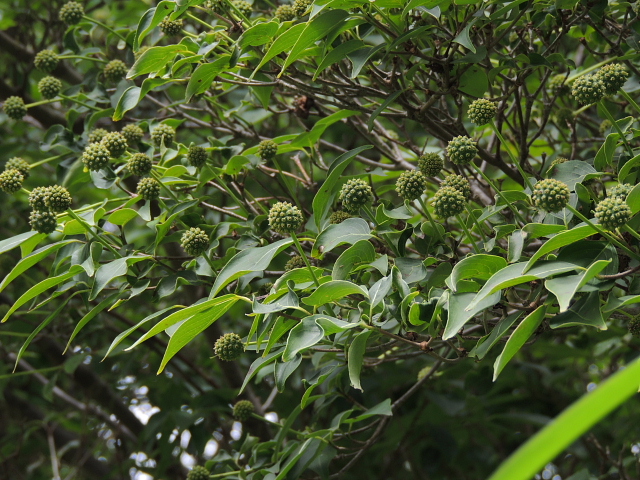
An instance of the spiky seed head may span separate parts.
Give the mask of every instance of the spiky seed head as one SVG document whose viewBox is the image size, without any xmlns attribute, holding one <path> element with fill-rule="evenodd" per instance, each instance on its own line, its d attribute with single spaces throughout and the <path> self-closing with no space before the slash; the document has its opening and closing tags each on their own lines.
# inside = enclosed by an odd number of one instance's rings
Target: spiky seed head
<svg viewBox="0 0 640 480">
<path fill-rule="evenodd" d="M 137 125 L 133 124 L 129 124 L 124 127 L 121 132 L 130 147 L 134 146 L 141 141 L 144 135 L 142 128 Z"/>
<path fill-rule="evenodd" d="M 557 158 L 553 160 L 551 164 L 551 168 L 566 162 L 570 160 L 564 157 L 557 157 Z"/>
<path fill-rule="evenodd" d="M 373 199 L 373 196 L 371 188 L 367 182 L 361 179 L 349 179 L 342 187 L 338 198 L 342 201 L 343 209 L 351 213 L 356 213 L 363 207 L 372 203 Z"/>
<path fill-rule="evenodd" d="M 459 175 L 447 175 L 443 181 L 440 186 L 443 187 L 452 187 L 456 189 L 462 193 L 465 199 L 469 199 L 471 195 L 471 189 L 469 181 L 465 178 Z"/>
<path fill-rule="evenodd" d="M 48 209 L 56 213 L 60 213 L 65 211 L 71 207 L 72 203 L 72 197 L 67 189 L 58 185 L 50 186 L 44 198 L 45 205 Z"/>
<path fill-rule="evenodd" d="M 605 90 L 605 86 L 598 75 L 585 75 L 576 79 L 573 84 L 572 90 L 572 94 L 581 105 L 588 105 L 600 101 L 604 96 L 606 92 Z"/>
<path fill-rule="evenodd" d="M 342 210 L 339 210 L 334 212 L 330 215 L 329 222 L 331 224 L 339 224 L 349 218 L 354 218 L 350 214 Z"/>
<path fill-rule="evenodd" d="M 4 168 L 5 170 L 14 169 L 18 170 L 23 176 L 25 180 L 30 176 L 30 166 L 27 161 L 20 157 L 14 157 L 9 159 L 6 163 Z"/>
<path fill-rule="evenodd" d="M 596 206 L 595 212 L 595 216 L 598 220 L 601 226 L 606 230 L 611 231 L 626 224 L 631 219 L 632 213 L 625 200 L 618 197 L 607 197 Z"/>
<path fill-rule="evenodd" d="M 251 4 L 248 2 L 244 0 L 232 0 L 232 3 L 245 17 L 249 18 L 253 12 L 253 8 Z"/>
<path fill-rule="evenodd" d="M 105 167 L 109 164 L 110 156 L 110 152 L 104 144 L 100 143 L 90 143 L 84 150 L 82 156 L 82 161 L 87 169 L 91 171 L 98 171 Z"/>
<path fill-rule="evenodd" d="M 624 64 L 614 63 L 603 66 L 597 73 L 597 75 L 603 84 L 607 95 L 612 95 L 618 92 L 626 82 L 629 76 L 629 75 Z"/>
<path fill-rule="evenodd" d="M 281 22 L 291 21 L 296 17 L 296 13 L 293 7 L 290 5 L 285 4 L 278 7 L 275 12 L 275 17 Z"/>
<path fill-rule="evenodd" d="M 300 17 L 304 16 L 307 12 L 312 3 L 312 0 L 295 0 L 292 7 L 296 15 Z"/>
<path fill-rule="evenodd" d="M 105 67 L 103 71 L 104 76 L 108 81 L 115 82 L 123 78 L 126 74 L 128 70 L 126 64 L 120 60 L 111 60 Z"/>
<path fill-rule="evenodd" d="M 610 120 L 606 119 L 602 121 L 599 127 L 599 131 L 603 136 L 612 126 L 612 124 Z"/>
<path fill-rule="evenodd" d="M 240 357 L 244 350 L 244 346 L 241 337 L 235 333 L 226 333 L 215 341 L 214 348 L 215 356 L 224 361 L 233 361 Z"/>
<path fill-rule="evenodd" d="M 48 234 L 54 232 L 57 226 L 57 218 L 55 213 L 47 210 L 43 211 L 31 211 L 29 221 L 31 228 L 39 233 Z"/>
<path fill-rule="evenodd" d="M 166 17 L 160 22 L 159 26 L 160 30 L 166 35 L 171 36 L 180 34 L 183 27 L 183 20 L 181 19 L 172 20 L 168 17 Z"/>
<path fill-rule="evenodd" d="M 41 187 L 43 186 L 34 188 L 30 193 L 28 200 L 31 208 L 36 211 L 45 211 L 49 209 L 46 204 L 46 200 L 49 194 L 49 187 Z"/>
<path fill-rule="evenodd" d="M 51 73 L 57 66 L 59 62 L 59 58 L 57 54 L 51 50 L 42 50 L 35 55 L 34 62 L 34 66 L 39 70 L 45 73 Z"/>
<path fill-rule="evenodd" d="M 628 323 L 628 331 L 635 337 L 640 337 L 640 315 L 631 319 Z"/>
<path fill-rule="evenodd" d="M 297 268 L 302 268 L 306 267 L 306 264 L 303 258 L 299 255 L 295 255 L 288 260 L 284 268 L 285 272 L 287 272 Z"/>
<path fill-rule="evenodd" d="M 209 480 L 210 474 L 209 470 L 205 467 L 201 466 L 195 466 L 187 473 L 187 480 Z"/>
<path fill-rule="evenodd" d="M 61 7 L 59 14 L 59 19 L 69 25 L 73 25 L 79 23 L 84 15 L 84 11 L 83 6 L 79 3 L 74 1 L 70 1 Z"/>
<path fill-rule="evenodd" d="M 279 233 L 293 233 L 298 230 L 304 221 L 303 213 L 295 206 L 287 202 L 276 202 L 271 208 L 268 216 L 270 227 L 275 231 Z"/>
<path fill-rule="evenodd" d="M 627 184 L 617 184 L 608 191 L 608 197 L 616 197 L 626 201 L 627 198 L 630 192 L 633 190 L 634 186 Z"/>
<path fill-rule="evenodd" d="M 174 128 L 167 124 L 161 123 L 151 131 L 151 136 L 153 141 L 156 146 L 160 146 L 164 140 L 164 146 L 169 146 L 173 141 L 175 137 L 176 131 Z"/>
<path fill-rule="evenodd" d="M 412 201 L 418 199 L 425 191 L 427 187 L 427 179 L 419 170 L 410 170 L 402 173 L 396 183 L 396 192 L 406 200 Z"/>
<path fill-rule="evenodd" d="M 27 108 L 24 101 L 21 97 L 14 96 L 10 96 L 5 100 L 4 104 L 3 109 L 6 115 L 10 118 L 14 120 L 19 120 L 23 118 L 27 113 Z"/>
<path fill-rule="evenodd" d="M 277 153 L 278 146 L 273 140 L 267 139 L 260 142 L 258 146 L 258 154 L 264 161 L 269 160 L 275 157 Z"/>
<path fill-rule="evenodd" d="M 207 233 L 203 230 L 197 227 L 192 227 L 183 234 L 181 238 L 181 245 L 187 254 L 196 257 L 205 252 L 209 245 L 210 239 Z"/>
<path fill-rule="evenodd" d="M 116 158 L 122 155 L 126 151 L 127 147 L 127 143 L 126 139 L 122 133 L 118 132 L 110 132 L 105 135 L 101 141 L 101 144 L 105 146 L 108 150 L 111 156 L 112 157 Z"/>
<path fill-rule="evenodd" d="M 24 176 L 19 170 L 15 169 L 9 169 L 3 171 L 0 175 L 0 190 L 8 194 L 13 194 L 21 190 L 24 180 Z"/>
<path fill-rule="evenodd" d="M 204 7 L 211 10 L 216 13 L 220 13 L 224 11 L 225 0 L 208 0 L 204 3 Z"/>
<path fill-rule="evenodd" d="M 432 202 L 432 206 L 434 207 L 435 214 L 440 218 L 445 219 L 459 214 L 463 212 L 465 208 L 466 200 L 463 194 L 455 188 L 451 187 L 441 187 L 436 193 Z"/>
<path fill-rule="evenodd" d="M 234 405 L 233 410 L 233 416 L 237 421 L 244 422 L 248 420 L 255 411 L 253 403 L 247 400 L 240 400 Z"/>
<path fill-rule="evenodd" d="M 457 165 L 465 165 L 470 163 L 474 159 L 478 151 L 475 143 L 471 138 L 464 136 L 456 136 L 449 142 L 446 150 L 451 162 Z"/>
<path fill-rule="evenodd" d="M 95 128 L 89 133 L 88 140 L 90 144 L 94 143 L 98 143 L 102 141 L 102 140 L 109 132 L 106 130 L 102 128 Z"/>
<path fill-rule="evenodd" d="M 63 86 L 61 81 L 53 76 L 48 76 L 41 79 L 38 84 L 38 89 L 44 99 L 52 99 L 56 97 L 61 91 Z"/>
<path fill-rule="evenodd" d="M 468 116 L 470 121 L 475 124 L 481 126 L 490 123 L 496 115 L 497 111 L 497 107 L 495 103 L 486 99 L 477 99 L 470 104 L 468 111 Z"/>
<path fill-rule="evenodd" d="M 204 147 L 191 144 L 188 150 L 187 159 L 189 165 L 199 168 L 205 165 L 208 157 L 207 151 Z"/>
<path fill-rule="evenodd" d="M 142 153 L 134 153 L 129 159 L 127 163 L 127 169 L 133 174 L 139 176 L 143 176 L 149 174 L 152 169 L 153 164 L 151 158 L 146 155 Z"/>
<path fill-rule="evenodd" d="M 561 126 L 567 125 L 572 123 L 575 118 L 574 111 L 570 108 L 561 108 L 555 113 L 554 117 L 555 121 Z"/>
<path fill-rule="evenodd" d="M 566 75 L 561 74 L 557 74 L 551 78 L 548 84 L 550 90 L 552 94 L 559 96 L 563 96 L 569 94 L 571 90 L 568 84 L 565 83 Z"/>
<path fill-rule="evenodd" d="M 534 187 L 531 197 L 535 206 L 547 212 L 560 212 L 567 204 L 570 197 L 570 192 L 568 186 L 563 182 L 553 179 L 546 179 L 537 183 Z"/>
<path fill-rule="evenodd" d="M 152 178 L 148 177 L 149 178 L 144 178 L 139 181 L 137 187 L 137 194 L 141 196 L 144 200 L 152 200 L 158 198 L 160 193 L 160 186 L 159 182 Z"/>
<path fill-rule="evenodd" d="M 432 153 L 427 153 L 419 157 L 418 162 L 418 168 L 421 173 L 426 177 L 433 177 L 439 175 L 444 167 L 444 162 L 442 158 L 439 154 L 431 152 Z"/>
</svg>

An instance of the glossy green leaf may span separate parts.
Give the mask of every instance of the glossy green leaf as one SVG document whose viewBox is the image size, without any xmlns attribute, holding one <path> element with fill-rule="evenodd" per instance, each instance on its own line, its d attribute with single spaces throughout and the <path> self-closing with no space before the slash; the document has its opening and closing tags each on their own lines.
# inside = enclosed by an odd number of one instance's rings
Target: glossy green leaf
<svg viewBox="0 0 640 480">
<path fill-rule="evenodd" d="M 95 299 L 102 290 L 111 282 L 117 278 L 126 274 L 129 266 L 139 262 L 151 258 L 147 256 L 131 256 L 117 259 L 100 266 L 95 275 L 95 279 L 89 299 L 91 300 Z"/>
<path fill-rule="evenodd" d="M 360 286 L 350 282 L 342 280 L 334 280 L 321 285 L 309 296 L 302 299 L 302 302 L 307 305 L 314 306 L 319 306 L 345 297 L 349 295 L 356 294 L 362 295 L 368 298 L 368 293 L 366 289 Z"/>
<path fill-rule="evenodd" d="M 476 254 L 463 259 L 454 266 L 450 276 L 447 280 L 447 284 L 455 293 L 459 281 L 468 279 L 472 279 L 486 281 L 498 271 L 507 266 L 507 262 L 504 258 L 492 255 L 482 254 Z"/>
<path fill-rule="evenodd" d="M 587 325 L 603 330 L 607 330 L 607 326 L 604 320 L 600 307 L 599 291 L 593 291 L 583 296 L 566 311 L 555 316 L 549 322 L 551 328 L 557 328 Z"/>
<path fill-rule="evenodd" d="M 351 274 L 354 273 L 356 268 L 367 265 L 375 260 L 376 256 L 375 250 L 372 244 L 366 240 L 360 240 L 344 251 L 338 258 L 334 264 L 332 274 L 334 280 L 347 280 Z"/>
<path fill-rule="evenodd" d="M 293 47 L 296 43 L 307 26 L 305 23 L 300 23 L 295 25 L 283 33 L 275 40 L 254 71 L 252 77 L 267 63 L 273 58 L 283 52 Z"/>
<path fill-rule="evenodd" d="M 317 315 L 306 317 L 288 333 L 287 344 L 282 356 L 283 361 L 288 361 L 293 359 L 299 352 L 316 344 L 324 337 L 324 331 L 322 327 L 316 323 Z"/>
<path fill-rule="evenodd" d="M 501 292 L 495 292 L 485 297 L 474 304 L 473 308 L 467 311 L 467 307 L 477 294 L 473 293 L 450 293 L 447 308 L 448 312 L 447 323 L 442 338 L 445 340 L 455 337 L 459 330 L 470 320 L 485 309 L 494 305 L 500 301 L 501 297 Z"/>
<path fill-rule="evenodd" d="M 120 293 L 118 292 L 102 300 L 99 304 L 95 306 L 86 314 L 82 318 L 76 325 L 64 349 L 63 354 L 67 352 L 71 344 L 80 331 L 94 318 L 101 312 L 106 308 L 112 306 L 117 299 Z"/>
<path fill-rule="evenodd" d="M 130 69 L 127 75 L 127 78 L 132 79 L 144 74 L 154 73 L 159 71 L 175 58 L 178 53 L 188 53 L 188 50 L 182 45 L 170 45 L 166 46 L 159 46 L 151 47 L 142 54 Z"/>
<path fill-rule="evenodd" d="M 43 238 L 47 236 L 43 234 L 38 234 L 37 232 L 32 230 L 32 231 L 22 233 L 4 240 L 0 241 L 0 254 L 1 254 L 21 245 L 24 242 L 28 240 L 37 235 L 38 237 Z"/>
<path fill-rule="evenodd" d="M 367 240 L 372 237 L 368 223 L 364 220 L 360 218 L 349 218 L 341 223 L 329 226 L 318 236 L 313 246 L 312 252 L 312 256 L 316 258 L 321 258 L 323 254 L 344 243 L 353 244 L 361 240 Z"/>
<path fill-rule="evenodd" d="M 230 55 L 223 55 L 218 57 L 215 61 L 198 66 L 191 76 L 187 85 L 185 96 L 185 100 L 189 102 L 193 96 L 205 92 L 211 85 L 216 76 L 220 74 L 224 69 L 228 67 L 230 59 Z"/>
<path fill-rule="evenodd" d="M 500 320 L 491 331 L 491 333 L 485 337 L 481 344 L 480 341 L 477 346 L 473 348 L 469 354 L 470 357 L 475 357 L 479 360 L 482 360 L 492 347 L 497 343 L 498 343 L 503 336 L 519 318 L 523 315 L 524 311 L 518 311 Z"/>
<path fill-rule="evenodd" d="M 349 54 L 365 46 L 365 45 L 360 39 L 353 39 L 343 43 L 342 43 L 332 50 L 323 58 L 314 75 L 313 80 L 315 81 L 320 73 L 330 66 L 342 60 Z"/>
<path fill-rule="evenodd" d="M 531 258 L 528 262 L 522 273 L 526 273 L 534 265 L 538 259 L 551 252 L 560 248 L 578 241 L 598 233 L 590 226 L 586 224 L 558 234 L 542 245 L 539 249 Z"/>
<path fill-rule="evenodd" d="M 139 213 L 135 210 L 130 208 L 125 208 L 117 210 L 107 217 L 107 220 L 111 223 L 115 225 L 120 225 L 120 226 L 124 225 L 136 217 Z"/>
<path fill-rule="evenodd" d="M 271 22 L 259 23 L 246 30 L 238 40 L 238 46 L 244 50 L 250 46 L 260 46 L 270 42 L 274 37 L 279 27 L 279 23 L 272 20 Z"/>
<path fill-rule="evenodd" d="M 577 291 L 585 285 L 603 270 L 612 261 L 608 260 L 599 260 L 592 265 L 586 270 L 575 275 L 566 276 L 545 280 L 545 287 L 556 296 L 560 307 L 559 312 L 565 312 L 569 307 L 570 303 Z"/>
<path fill-rule="evenodd" d="M 362 391 L 360 376 L 361 371 L 368 338 L 372 332 L 371 330 L 365 330 L 355 336 L 349 347 L 348 354 L 348 369 L 350 382 L 352 387 Z"/>
<path fill-rule="evenodd" d="M 276 383 L 276 387 L 279 392 L 284 392 L 285 388 L 285 382 L 294 372 L 298 368 L 301 363 L 302 359 L 302 355 L 298 354 L 291 360 L 286 362 L 280 362 L 276 361 L 274 371 L 274 376 Z"/>
</svg>

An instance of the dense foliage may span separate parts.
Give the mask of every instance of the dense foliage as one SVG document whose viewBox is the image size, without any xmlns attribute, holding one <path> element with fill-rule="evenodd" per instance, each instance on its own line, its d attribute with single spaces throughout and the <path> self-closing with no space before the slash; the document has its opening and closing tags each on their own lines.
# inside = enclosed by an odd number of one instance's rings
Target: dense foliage
<svg viewBox="0 0 640 480">
<path fill-rule="evenodd" d="M 16 479 L 83 478 L 243 478 L 257 480 L 353 478 L 485 479 L 516 449 L 580 397 L 595 389 L 616 389 L 608 405 L 601 401 L 547 442 L 550 452 L 525 459 L 527 474 L 494 478 L 611 478 L 640 477 L 639 407 L 636 381 L 613 374 L 637 371 L 640 330 L 636 304 L 640 301 L 640 107 L 635 99 L 639 90 L 640 24 L 636 2 L 593 0 L 378 0 L 296 0 L 291 4 L 236 0 L 87 1 L 0 0 L 1 134 L 0 165 L 0 319 L 0 477 Z M 580 435 L 620 403 L 614 413 Z"/>
</svg>

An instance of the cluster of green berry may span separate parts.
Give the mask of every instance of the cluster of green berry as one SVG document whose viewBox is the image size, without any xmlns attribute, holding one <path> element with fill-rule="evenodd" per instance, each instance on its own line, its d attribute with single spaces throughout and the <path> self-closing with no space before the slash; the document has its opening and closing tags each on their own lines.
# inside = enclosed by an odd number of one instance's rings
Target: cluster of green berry
<svg viewBox="0 0 640 480">
<path fill-rule="evenodd" d="M 571 93 L 581 105 L 588 105 L 599 101 L 606 96 L 616 94 L 626 82 L 629 76 L 625 66 L 621 64 L 610 64 L 602 67 L 594 74 L 580 76 L 574 81 Z"/>
</svg>

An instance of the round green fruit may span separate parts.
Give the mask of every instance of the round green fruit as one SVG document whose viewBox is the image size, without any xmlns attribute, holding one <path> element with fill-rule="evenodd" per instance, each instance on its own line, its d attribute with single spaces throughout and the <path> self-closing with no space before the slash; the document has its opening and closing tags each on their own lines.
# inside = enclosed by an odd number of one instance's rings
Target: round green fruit
<svg viewBox="0 0 640 480">
<path fill-rule="evenodd" d="M 24 180 L 24 176 L 19 170 L 15 169 L 9 169 L 3 171 L 0 175 L 0 190 L 8 194 L 13 194 L 21 190 Z"/>
<path fill-rule="evenodd" d="M 137 194 L 141 196 L 144 200 L 153 200 L 158 198 L 160 193 L 160 186 L 159 182 L 152 178 L 144 178 L 139 181 L 137 188 Z"/>
<path fill-rule="evenodd" d="M 433 177 L 439 175 L 444 167 L 444 161 L 440 155 L 436 153 L 427 153 L 419 157 L 418 162 L 418 168 L 421 173 L 426 177 Z"/>
<path fill-rule="evenodd" d="M 546 179 L 537 183 L 534 187 L 531 197 L 535 206 L 547 212 L 560 212 L 567 204 L 570 197 L 570 192 L 568 186 L 563 182 L 553 179 Z"/>
<path fill-rule="evenodd" d="M 434 207 L 435 214 L 440 218 L 444 219 L 458 215 L 464 211 L 466 203 L 466 200 L 464 196 L 458 189 L 451 187 L 441 187 L 436 193 L 432 202 L 432 206 Z"/>
<path fill-rule="evenodd" d="M 287 202 L 278 202 L 271 207 L 268 217 L 270 226 L 274 231 L 281 233 L 293 233 L 298 230 L 304 221 L 303 213 L 295 206 Z"/>
<path fill-rule="evenodd" d="M 56 214 L 50 211 L 32 211 L 29 220 L 31 228 L 39 233 L 49 234 L 55 231 L 57 227 L 57 219 Z"/>
<path fill-rule="evenodd" d="M 351 213 L 356 213 L 363 207 L 369 205 L 373 202 L 373 197 L 372 190 L 368 183 L 361 179 L 349 179 L 342 187 L 338 198 L 342 201 L 343 209 Z"/>
<path fill-rule="evenodd" d="M 600 101 L 604 96 L 606 92 L 605 90 L 605 86 L 598 75 L 585 75 L 576 79 L 573 84 L 572 94 L 581 105 L 588 105 Z"/>
<path fill-rule="evenodd" d="M 486 99 L 478 99 L 472 102 L 468 110 L 468 116 L 471 122 L 480 126 L 488 124 L 495 118 L 497 111 L 497 107 L 495 103 Z"/>
<path fill-rule="evenodd" d="M 142 176 L 147 175 L 151 172 L 153 164 L 151 158 L 146 155 L 142 153 L 134 153 L 129 159 L 127 163 L 127 169 L 133 174 L 138 176 Z"/>
<path fill-rule="evenodd" d="M 406 200 L 412 201 L 418 199 L 425 191 L 427 187 L 427 179 L 419 170 L 410 170 L 402 173 L 396 183 L 396 190 L 398 194 Z"/>
<path fill-rule="evenodd" d="M 611 231 L 624 225 L 631 219 L 632 213 L 625 200 L 618 197 L 608 197 L 601 201 L 596 207 L 595 212 L 595 216 L 598 220 L 601 226 L 606 230 Z"/>
<path fill-rule="evenodd" d="M 451 162 L 457 165 L 465 165 L 470 163 L 474 159 L 478 151 L 475 143 L 471 138 L 464 136 L 456 136 L 449 142 L 446 150 Z"/>
<path fill-rule="evenodd" d="M 234 333 L 226 333 L 215 341 L 214 348 L 215 356 L 224 361 L 233 361 L 240 357 L 244 351 L 244 346 L 241 337 Z"/>
<path fill-rule="evenodd" d="M 181 238 L 181 245 L 187 254 L 196 257 L 205 252 L 209 245 L 210 239 L 207 233 L 203 230 L 197 227 L 192 227 L 183 234 Z"/>
<path fill-rule="evenodd" d="M 237 421 L 244 422 L 250 419 L 255 410 L 253 403 L 247 400 L 240 400 L 234 405 L 233 410 L 233 416 Z"/>
<path fill-rule="evenodd" d="M 91 171 L 98 171 L 105 167 L 109 164 L 110 157 L 110 153 L 106 146 L 101 143 L 90 143 L 84 150 L 82 156 L 82 161 L 87 169 Z"/>
</svg>

